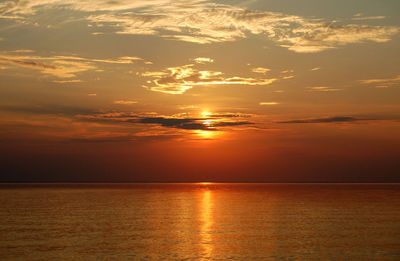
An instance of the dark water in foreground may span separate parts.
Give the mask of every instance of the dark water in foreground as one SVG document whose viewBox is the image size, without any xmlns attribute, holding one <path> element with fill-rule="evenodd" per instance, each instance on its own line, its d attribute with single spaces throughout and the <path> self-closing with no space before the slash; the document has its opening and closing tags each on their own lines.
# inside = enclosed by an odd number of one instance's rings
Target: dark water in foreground
<svg viewBox="0 0 400 261">
<path fill-rule="evenodd" d="M 0 190 L 0 260 L 205 260 L 400 260 L 400 185 L 329 184 L 116 184 L 8 185 L 2 184 Z"/>
</svg>

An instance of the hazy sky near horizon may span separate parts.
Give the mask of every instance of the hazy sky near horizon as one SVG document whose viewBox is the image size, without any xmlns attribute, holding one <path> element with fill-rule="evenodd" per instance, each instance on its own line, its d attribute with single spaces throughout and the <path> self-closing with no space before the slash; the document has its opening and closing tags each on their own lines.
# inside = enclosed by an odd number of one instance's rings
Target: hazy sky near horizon
<svg viewBox="0 0 400 261">
<path fill-rule="evenodd" d="M 24 0 L 18 1 L 2 0 L 0 5 L 0 146 L 3 169 L 0 180 L 171 181 L 399 181 L 400 127 L 400 2 L 396 0 L 328 0 L 324 1 L 310 0 L 232 0 L 228 1 L 188 0 L 113 0 Z"/>
</svg>

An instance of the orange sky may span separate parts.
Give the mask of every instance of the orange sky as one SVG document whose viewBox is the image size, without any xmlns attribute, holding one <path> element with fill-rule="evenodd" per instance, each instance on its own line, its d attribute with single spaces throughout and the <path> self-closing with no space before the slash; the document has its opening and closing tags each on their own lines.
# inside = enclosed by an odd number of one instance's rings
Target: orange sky
<svg viewBox="0 0 400 261">
<path fill-rule="evenodd" d="M 0 3 L 0 127 L 1 181 L 239 181 L 246 182 L 269 181 L 277 182 L 296 181 L 400 181 L 397 160 L 400 154 L 400 33 L 399 2 L 390 0 L 383 2 L 368 0 L 307 1 L 237 0 L 216 1 L 200 0 L 102 1 L 8 0 Z"/>
</svg>

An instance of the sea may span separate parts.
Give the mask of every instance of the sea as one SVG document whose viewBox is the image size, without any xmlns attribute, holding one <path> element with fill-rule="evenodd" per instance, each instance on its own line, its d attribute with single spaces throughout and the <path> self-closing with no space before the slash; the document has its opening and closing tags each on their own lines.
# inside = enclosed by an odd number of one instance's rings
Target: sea
<svg viewBox="0 0 400 261">
<path fill-rule="evenodd" d="M 117 260 L 269 260 L 400 260 L 400 184 L 237 184 L 215 183 L 165 184 L 150 183 L 88 184 L 57 183 L 53 184 L 0 184 L 0 260 L 42 261 L 53 260 Z"/>
</svg>

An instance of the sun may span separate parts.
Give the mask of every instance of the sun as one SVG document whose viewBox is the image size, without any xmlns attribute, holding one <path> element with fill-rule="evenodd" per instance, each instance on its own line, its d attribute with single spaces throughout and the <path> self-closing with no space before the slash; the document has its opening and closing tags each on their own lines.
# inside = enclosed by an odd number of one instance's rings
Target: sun
<svg viewBox="0 0 400 261">
<path fill-rule="evenodd" d="M 207 117 L 211 116 L 212 113 L 210 111 L 206 110 L 205 110 L 201 112 L 201 114 L 203 117 Z"/>
</svg>

